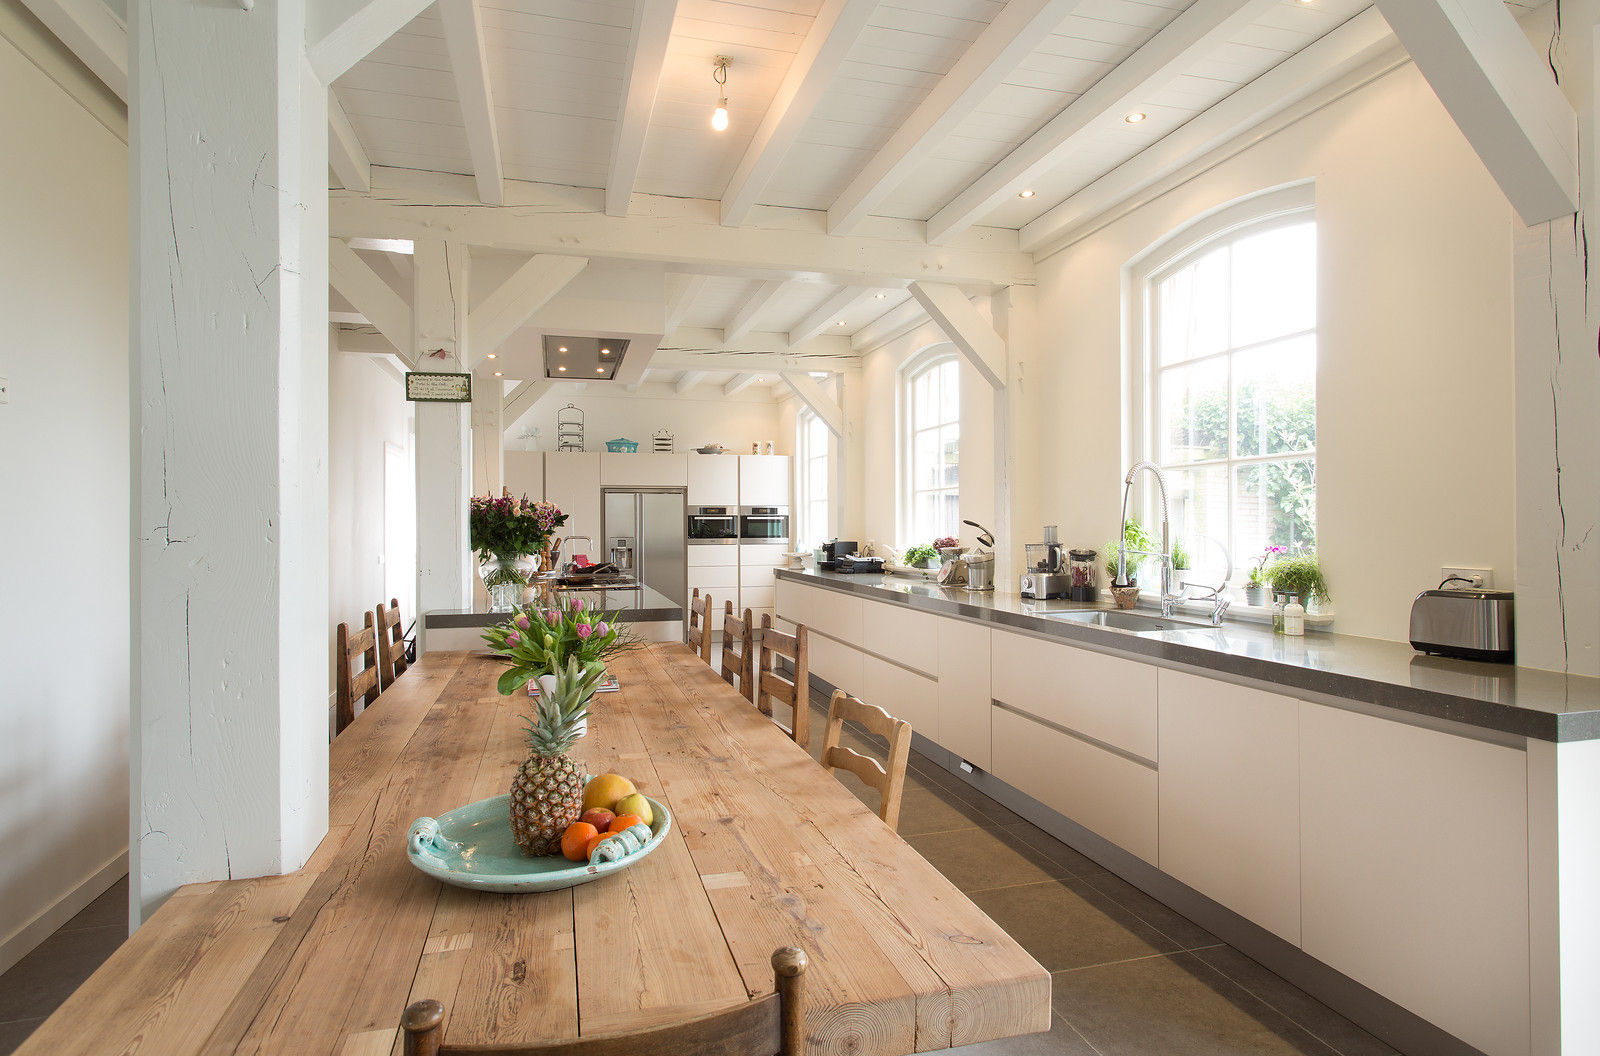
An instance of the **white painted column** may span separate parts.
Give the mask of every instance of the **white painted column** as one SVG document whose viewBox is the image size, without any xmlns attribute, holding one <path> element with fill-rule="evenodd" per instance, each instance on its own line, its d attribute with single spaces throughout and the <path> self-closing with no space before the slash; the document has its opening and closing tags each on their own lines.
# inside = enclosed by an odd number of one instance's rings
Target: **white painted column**
<svg viewBox="0 0 1600 1056">
<path fill-rule="evenodd" d="M 328 570 L 327 93 L 305 64 L 305 0 L 258 0 L 252 10 L 200 0 L 137 0 L 130 4 L 130 205 L 133 254 L 132 341 L 133 514 L 132 915 L 136 924 L 182 883 L 283 873 L 303 866 L 327 830 L 326 706 Z"/>
<path fill-rule="evenodd" d="M 418 548 L 418 612 L 470 607 L 474 572 L 470 562 L 467 509 L 471 485 L 471 440 L 468 405 L 452 403 L 416 403 L 417 544 Z M 419 371 L 460 372 L 466 359 L 464 344 L 468 304 L 468 253 L 463 245 L 434 240 L 416 240 L 414 258 L 414 343 Z"/>
<path fill-rule="evenodd" d="M 1005 540 L 1005 547 L 996 556 L 996 584 L 1012 584 L 1022 564 L 1020 559 L 1023 540 L 1016 529 L 1026 524 L 1019 504 L 1027 482 L 1036 480 L 1037 453 L 1018 442 L 1018 437 L 1036 435 L 1022 423 L 1025 366 L 1037 356 L 1038 340 L 1035 287 L 1013 285 L 991 296 L 991 312 L 995 329 L 1006 342 L 1008 374 L 1005 387 L 993 393 L 994 471 L 993 482 L 997 540 Z"/>
</svg>

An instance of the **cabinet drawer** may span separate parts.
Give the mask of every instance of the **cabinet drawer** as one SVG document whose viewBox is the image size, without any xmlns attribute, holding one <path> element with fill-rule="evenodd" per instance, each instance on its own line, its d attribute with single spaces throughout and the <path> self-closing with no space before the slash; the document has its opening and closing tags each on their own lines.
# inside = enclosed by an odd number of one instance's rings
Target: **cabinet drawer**
<svg viewBox="0 0 1600 1056">
<path fill-rule="evenodd" d="M 729 566 L 739 567 L 739 549 L 736 545 L 714 544 L 699 545 L 691 543 L 687 547 L 687 565 L 692 568 L 697 567 Z"/>
<path fill-rule="evenodd" d="M 1158 760 L 1157 709 L 1157 667 L 1146 664 L 997 630 L 993 634 L 993 698 L 1012 707 L 1154 762 Z"/>
<path fill-rule="evenodd" d="M 812 626 L 842 641 L 859 641 L 862 627 L 862 599 L 835 591 L 806 586 L 787 579 L 775 581 L 775 609 L 787 620 Z"/>
<path fill-rule="evenodd" d="M 741 585 L 755 587 L 773 588 L 776 580 L 771 567 L 741 565 L 739 572 L 739 578 Z"/>
<path fill-rule="evenodd" d="M 878 602 L 863 601 L 861 642 L 864 649 L 931 675 L 936 674 L 937 635 L 940 617 L 902 606 Z"/>
<path fill-rule="evenodd" d="M 862 694 L 863 656 L 859 651 L 819 635 L 809 635 L 809 657 L 810 671 L 836 688 L 857 696 Z"/>
<path fill-rule="evenodd" d="M 741 565 L 747 567 L 759 567 L 770 569 L 785 565 L 786 559 L 787 547 L 779 545 L 742 545 L 738 547 Z"/>
<path fill-rule="evenodd" d="M 743 607 L 771 611 L 773 607 L 774 591 L 772 587 L 741 586 L 739 593 L 739 599 L 738 604 Z"/>
<path fill-rule="evenodd" d="M 883 708 L 890 714 L 910 723 L 914 730 L 938 743 L 938 685 L 936 681 L 871 656 L 862 656 L 861 691 L 853 693 L 867 703 Z"/>
<path fill-rule="evenodd" d="M 1034 799 L 1154 865 L 1157 855 L 1157 773 L 1152 769 L 1001 708 L 992 711 L 993 749 L 992 774 Z"/>
<path fill-rule="evenodd" d="M 720 594 L 728 594 L 730 589 L 736 590 L 739 584 L 739 570 L 732 566 L 703 566 L 689 568 L 687 577 L 690 588 L 698 587 L 704 592 L 708 589 L 716 590 Z"/>
<path fill-rule="evenodd" d="M 939 619 L 937 625 L 939 718 L 937 743 L 982 769 L 991 769 L 991 633 L 989 628 L 952 619 Z"/>
</svg>

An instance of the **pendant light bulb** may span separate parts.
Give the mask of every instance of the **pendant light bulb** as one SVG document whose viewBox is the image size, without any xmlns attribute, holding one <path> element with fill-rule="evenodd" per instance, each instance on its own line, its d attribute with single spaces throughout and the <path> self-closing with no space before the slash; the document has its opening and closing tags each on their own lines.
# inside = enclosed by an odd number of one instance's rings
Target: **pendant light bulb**
<svg viewBox="0 0 1600 1056">
<path fill-rule="evenodd" d="M 725 131 L 729 126 L 728 101 L 725 91 L 719 95 L 718 103 L 711 118 L 711 125 L 714 130 L 720 132 Z M 717 56 L 714 63 L 713 79 L 719 85 L 719 89 L 725 89 L 728 67 L 731 60 L 725 56 Z"/>
</svg>

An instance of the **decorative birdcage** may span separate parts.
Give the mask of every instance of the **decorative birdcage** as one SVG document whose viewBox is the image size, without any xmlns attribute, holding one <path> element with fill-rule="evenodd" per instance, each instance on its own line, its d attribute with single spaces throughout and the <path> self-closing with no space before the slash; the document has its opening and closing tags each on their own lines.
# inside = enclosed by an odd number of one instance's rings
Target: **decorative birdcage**
<svg viewBox="0 0 1600 1056">
<path fill-rule="evenodd" d="M 663 429 L 652 435 L 652 452 L 657 453 L 673 453 L 675 440 L 674 434 Z"/>
<path fill-rule="evenodd" d="M 556 438 L 558 451 L 584 451 L 584 412 L 570 403 L 556 412 Z"/>
</svg>

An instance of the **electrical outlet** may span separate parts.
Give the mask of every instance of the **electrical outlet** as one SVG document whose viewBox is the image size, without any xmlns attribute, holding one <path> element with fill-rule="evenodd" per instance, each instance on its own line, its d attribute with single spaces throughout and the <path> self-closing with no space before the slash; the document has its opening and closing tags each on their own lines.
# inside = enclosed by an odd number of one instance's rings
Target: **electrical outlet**
<svg viewBox="0 0 1600 1056">
<path fill-rule="evenodd" d="M 1441 569 L 1440 582 L 1454 576 L 1469 582 L 1456 581 L 1444 584 L 1446 588 L 1471 589 L 1493 589 L 1493 570 L 1478 568 L 1458 568 L 1446 567 Z"/>
<path fill-rule="evenodd" d="M 0 377 L 0 404 L 8 404 L 10 396 L 9 383 L 8 379 Z"/>
</svg>

